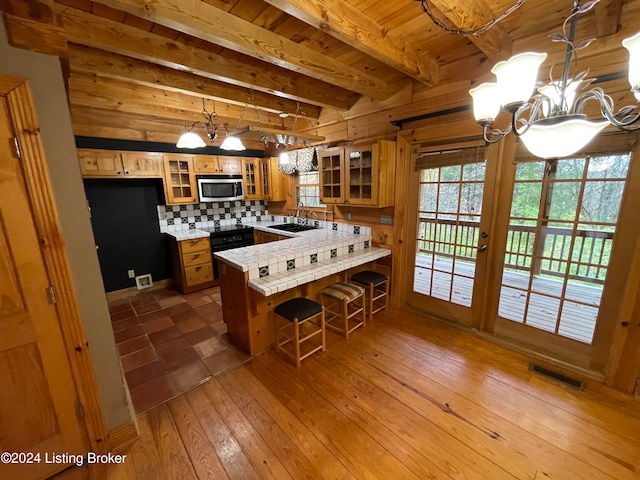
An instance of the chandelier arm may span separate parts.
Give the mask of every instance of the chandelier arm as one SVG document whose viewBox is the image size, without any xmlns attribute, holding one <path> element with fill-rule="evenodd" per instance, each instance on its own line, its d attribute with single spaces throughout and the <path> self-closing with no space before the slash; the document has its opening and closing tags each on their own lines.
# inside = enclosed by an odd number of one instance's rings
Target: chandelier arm
<svg viewBox="0 0 640 480">
<path fill-rule="evenodd" d="M 483 137 L 484 141 L 488 144 L 494 144 L 499 142 L 507 135 L 512 131 L 512 124 L 509 125 L 506 130 L 503 131 L 498 129 L 491 128 L 490 124 L 488 125 L 484 124 L 483 127 Z"/>
</svg>

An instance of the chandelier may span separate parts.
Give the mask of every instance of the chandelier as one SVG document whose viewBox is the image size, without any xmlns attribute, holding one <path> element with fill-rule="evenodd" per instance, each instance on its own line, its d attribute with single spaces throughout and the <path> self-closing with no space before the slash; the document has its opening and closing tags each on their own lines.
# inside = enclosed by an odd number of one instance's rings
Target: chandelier
<svg viewBox="0 0 640 480">
<path fill-rule="evenodd" d="M 481 84 L 469 92 L 473 99 L 474 118 L 483 128 L 483 138 L 488 143 L 496 143 L 512 132 L 520 138 L 527 149 L 535 156 L 541 158 L 560 158 L 574 154 L 585 146 L 609 124 L 621 130 L 635 130 L 640 128 L 637 106 L 626 106 L 615 112 L 613 99 L 597 86 L 584 91 L 594 79 L 587 79 L 587 70 L 570 77 L 571 63 L 575 61 L 577 51 L 588 46 L 592 40 L 588 40 L 575 44 L 574 39 L 578 16 L 592 9 L 600 0 L 592 0 L 581 6 L 579 0 L 574 0 L 572 12 L 563 25 L 563 33 L 550 35 L 551 41 L 567 43 L 562 76 L 555 81 L 552 77 L 553 66 L 550 73 L 550 82 L 544 85 L 536 84 L 539 67 L 546 58 L 547 53 L 524 52 L 496 64 L 490 72 L 496 74 L 497 82 Z M 630 53 L 628 80 L 636 99 L 640 102 L 640 32 L 621 43 Z M 493 128 L 494 121 L 502 109 L 511 114 L 511 122 L 505 130 Z M 586 105 L 597 101 L 601 116 L 593 121 L 584 112 Z"/>
<path fill-rule="evenodd" d="M 203 108 L 202 113 L 207 122 L 199 121 L 194 122 L 191 126 L 186 127 L 186 132 L 180 136 L 176 145 L 179 148 L 185 148 L 189 149 L 202 148 L 206 146 L 205 141 L 197 134 L 192 130 L 196 127 L 200 127 L 204 128 L 206 132 L 206 136 L 210 139 L 211 143 L 217 138 L 217 133 L 219 129 L 223 129 L 227 134 L 222 146 L 220 147 L 226 150 L 237 150 L 235 151 L 246 150 L 240 139 L 228 136 L 228 130 L 225 124 L 217 124 L 215 121 L 218 116 L 215 110 L 215 101 L 213 101 L 213 110 L 211 113 L 207 111 L 205 104 L 205 99 L 203 98 L 202 102 Z M 227 148 L 224 147 L 227 142 Z M 236 140 L 235 144 L 232 142 Z"/>
</svg>

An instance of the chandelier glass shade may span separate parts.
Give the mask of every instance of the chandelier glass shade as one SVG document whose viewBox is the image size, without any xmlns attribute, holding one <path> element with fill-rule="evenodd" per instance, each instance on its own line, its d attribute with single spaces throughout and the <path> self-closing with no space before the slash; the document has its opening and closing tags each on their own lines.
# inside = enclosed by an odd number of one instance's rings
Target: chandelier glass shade
<svg viewBox="0 0 640 480">
<path fill-rule="evenodd" d="M 594 81 L 586 79 L 587 71 L 571 77 L 570 68 L 575 58 L 576 51 L 589 45 L 590 41 L 573 44 L 577 17 L 593 8 L 597 2 L 587 2 L 581 7 L 578 0 L 574 0 L 573 11 L 563 24 L 563 34 L 551 35 L 552 41 L 567 43 L 563 72 L 560 79 L 551 81 L 544 85 L 536 83 L 539 68 L 546 58 L 546 53 L 526 52 L 515 55 L 508 60 L 495 65 L 492 70 L 498 80 L 494 83 L 484 83 L 470 90 L 473 101 L 474 118 L 483 128 L 483 135 L 486 143 L 496 143 L 512 132 L 520 138 L 527 149 L 534 155 L 541 158 L 559 158 L 569 156 L 584 148 L 597 134 L 610 124 L 621 130 L 635 130 L 640 128 L 637 105 L 624 107 L 615 112 L 612 98 L 597 87 L 582 91 Z M 640 32 L 621 43 L 629 52 L 629 82 L 636 99 L 640 102 Z M 503 131 L 492 127 L 502 110 L 511 114 L 511 122 Z M 596 102 L 601 116 L 596 119 L 589 119 L 585 113 L 586 105 Z"/>
<path fill-rule="evenodd" d="M 193 149 L 206 147 L 206 142 L 197 134 L 192 130 L 196 127 L 201 127 L 205 129 L 206 135 L 212 144 L 217 137 L 218 128 L 223 130 L 228 133 L 220 149 L 240 151 L 246 149 L 241 140 L 236 137 L 229 137 L 227 126 L 223 123 L 217 124 L 216 120 L 218 116 L 215 110 L 215 101 L 213 104 L 213 112 L 207 112 L 204 98 L 202 101 L 203 107 L 202 113 L 207 122 L 199 121 L 194 122 L 191 126 L 186 127 L 187 131 L 180 136 L 176 145 L 179 148 Z"/>
</svg>

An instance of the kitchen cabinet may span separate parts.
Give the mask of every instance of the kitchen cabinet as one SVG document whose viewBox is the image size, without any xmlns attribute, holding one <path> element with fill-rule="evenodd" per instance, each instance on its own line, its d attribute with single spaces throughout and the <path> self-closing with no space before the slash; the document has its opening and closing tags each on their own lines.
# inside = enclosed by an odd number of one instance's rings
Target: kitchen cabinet
<svg viewBox="0 0 640 480">
<path fill-rule="evenodd" d="M 254 243 L 257 244 L 268 243 L 276 241 L 289 239 L 292 237 L 289 237 L 277 234 L 254 229 Z"/>
<path fill-rule="evenodd" d="M 239 174 L 242 172 L 241 159 L 238 157 L 216 156 L 208 155 L 197 155 L 194 159 L 194 172 L 197 174 Z"/>
<path fill-rule="evenodd" d="M 260 175 L 260 158 L 244 158 L 242 161 L 242 172 L 244 184 L 244 194 L 246 200 L 257 200 L 262 198 Z"/>
<path fill-rule="evenodd" d="M 162 154 L 143 152 L 125 152 L 106 150 L 78 149 L 78 157 L 82 176 L 88 178 L 138 178 L 143 177 L 162 178 Z"/>
<path fill-rule="evenodd" d="M 279 171 L 278 167 L 279 157 L 268 157 L 260 160 L 260 175 L 262 195 L 262 199 L 270 201 L 285 201 L 286 197 L 285 174 Z"/>
<path fill-rule="evenodd" d="M 196 180 L 194 169 L 194 158 L 192 155 L 172 154 L 164 154 L 164 161 L 165 180 L 164 184 L 166 201 L 166 205 L 177 204 L 197 203 L 198 199 Z"/>
<path fill-rule="evenodd" d="M 380 140 L 372 145 L 348 147 L 336 147 L 325 150 L 319 153 L 320 186 L 321 200 L 323 204 L 338 204 L 359 206 L 382 207 L 393 206 L 394 200 L 395 174 L 395 141 Z"/>
<path fill-rule="evenodd" d="M 170 250 L 171 254 L 175 286 L 180 292 L 184 294 L 210 287 L 214 285 L 214 278 L 212 257 L 210 241 L 208 237 L 178 241 L 173 237 L 170 236 Z"/>
</svg>

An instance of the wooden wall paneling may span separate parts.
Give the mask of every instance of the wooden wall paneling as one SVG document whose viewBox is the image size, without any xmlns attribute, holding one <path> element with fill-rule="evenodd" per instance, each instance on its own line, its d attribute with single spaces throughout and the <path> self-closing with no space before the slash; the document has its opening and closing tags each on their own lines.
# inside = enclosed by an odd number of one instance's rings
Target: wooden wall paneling
<svg viewBox="0 0 640 480">
<path fill-rule="evenodd" d="M 25 179 L 31 201 L 31 206 L 42 248 L 43 258 L 51 281 L 57 292 L 57 307 L 59 314 L 65 321 L 60 323 L 81 403 L 84 407 L 85 421 L 92 449 L 100 454 L 110 449 L 101 403 L 87 341 L 84 332 L 63 239 L 39 131 L 40 131 L 30 90 L 26 83 L 5 77 L 0 78 L 0 91 L 6 94 L 13 118 L 15 132 L 22 154 Z"/>
<path fill-rule="evenodd" d="M 408 218 L 410 208 L 408 204 L 411 200 L 412 191 L 409 189 L 412 165 L 410 153 L 411 141 L 406 133 L 400 132 L 397 137 L 396 144 L 396 166 L 394 216 L 393 225 L 395 238 L 392 247 L 392 265 L 393 275 L 391 283 L 390 306 L 398 309 L 405 301 L 405 293 L 410 286 L 406 281 L 408 269 L 412 268 L 413 243 L 407 236 L 407 227 L 409 223 L 416 220 Z"/>
<path fill-rule="evenodd" d="M 391 124 L 390 115 L 390 110 L 385 110 L 373 114 L 362 116 L 352 119 L 347 120 L 347 126 L 348 132 L 346 137 L 350 140 L 359 140 L 374 137 L 384 137 L 388 134 L 395 134 L 398 128 Z"/>
<path fill-rule="evenodd" d="M 595 10 L 597 31 L 599 37 L 615 34 L 618 30 L 622 11 L 623 0 L 603 0 L 597 5 Z"/>
</svg>

